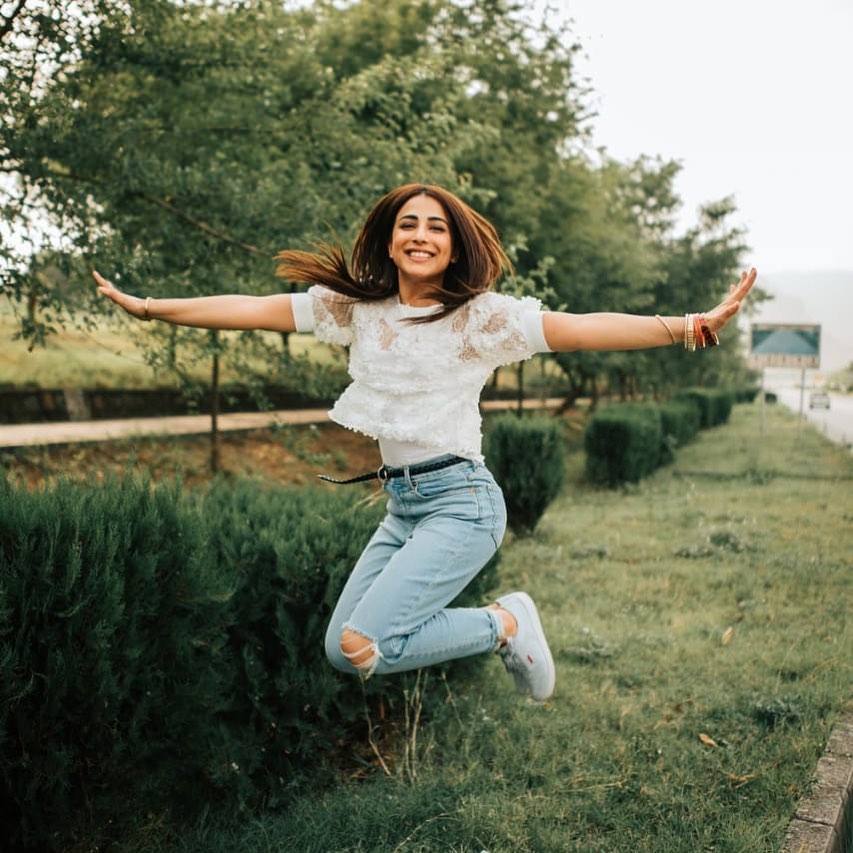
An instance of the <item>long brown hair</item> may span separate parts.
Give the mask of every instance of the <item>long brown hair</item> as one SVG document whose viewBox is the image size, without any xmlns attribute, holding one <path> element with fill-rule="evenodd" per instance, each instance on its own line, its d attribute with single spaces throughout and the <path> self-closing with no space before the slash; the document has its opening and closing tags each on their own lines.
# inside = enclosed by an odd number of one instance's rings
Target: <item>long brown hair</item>
<svg viewBox="0 0 853 853">
<path fill-rule="evenodd" d="M 398 271 L 388 252 L 390 237 L 399 210 L 414 196 L 424 194 L 438 201 L 448 215 L 456 260 L 448 267 L 441 286 L 433 287 L 427 295 L 443 304 L 442 310 L 417 319 L 422 322 L 431 322 L 442 318 L 473 297 L 490 289 L 504 272 L 512 272 L 512 266 L 491 223 L 452 193 L 436 185 L 410 184 L 391 190 L 371 210 L 354 244 L 349 267 L 340 246 L 319 243 L 315 252 L 288 250 L 278 253 L 276 273 L 290 281 L 322 285 L 340 294 L 362 300 L 384 299 L 398 292 Z"/>
</svg>

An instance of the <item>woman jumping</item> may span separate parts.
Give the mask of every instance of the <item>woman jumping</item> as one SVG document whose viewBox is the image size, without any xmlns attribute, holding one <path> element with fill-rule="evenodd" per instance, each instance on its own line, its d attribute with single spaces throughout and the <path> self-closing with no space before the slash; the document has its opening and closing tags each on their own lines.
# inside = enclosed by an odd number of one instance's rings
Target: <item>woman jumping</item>
<svg viewBox="0 0 853 853">
<path fill-rule="evenodd" d="M 354 567 L 332 615 L 326 635 L 326 652 L 332 666 L 364 677 L 410 670 L 488 651 L 498 651 L 518 690 L 544 702 L 556 685 L 554 665 L 536 607 L 526 592 L 510 592 L 484 608 L 447 607 L 490 559 L 504 536 L 506 513 L 502 493 L 483 462 L 479 394 L 495 368 L 544 352 L 641 349 L 682 343 L 690 349 L 716 345 L 718 333 L 738 310 L 756 279 L 756 270 L 743 274 L 721 303 L 707 313 L 665 317 L 609 313 L 577 314 L 543 311 L 539 300 L 496 294 L 491 288 L 511 266 L 492 225 L 452 193 L 434 185 L 411 184 L 391 191 L 374 206 L 355 242 L 349 265 L 339 248 L 280 252 L 278 273 L 289 281 L 311 284 L 307 293 L 264 296 L 232 295 L 171 299 L 140 298 L 123 293 L 95 271 L 99 291 L 136 318 L 211 329 L 312 332 L 321 341 L 350 347 L 349 372 L 353 380 L 329 413 L 333 421 L 376 438 L 384 465 L 376 472 L 346 482 L 378 477 L 388 497 L 387 514 Z"/>
</svg>

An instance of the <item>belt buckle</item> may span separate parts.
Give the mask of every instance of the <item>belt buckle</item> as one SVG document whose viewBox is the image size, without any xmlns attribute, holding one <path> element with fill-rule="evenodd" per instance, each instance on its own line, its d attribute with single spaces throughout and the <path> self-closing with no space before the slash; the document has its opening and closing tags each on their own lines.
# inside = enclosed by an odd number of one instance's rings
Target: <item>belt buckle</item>
<svg viewBox="0 0 853 853">
<path fill-rule="evenodd" d="M 386 482 L 389 478 L 388 471 L 387 467 L 383 463 L 378 469 L 376 473 L 376 477 L 382 482 Z"/>
</svg>

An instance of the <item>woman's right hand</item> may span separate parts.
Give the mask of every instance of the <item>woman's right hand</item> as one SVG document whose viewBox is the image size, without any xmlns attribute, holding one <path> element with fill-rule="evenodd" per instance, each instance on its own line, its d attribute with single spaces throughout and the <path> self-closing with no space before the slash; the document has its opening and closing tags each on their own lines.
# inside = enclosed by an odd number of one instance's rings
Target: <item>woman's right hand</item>
<svg viewBox="0 0 853 853">
<path fill-rule="evenodd" d="M 92 274 L 98 286 L 99 292 L 108 298 L 132 316 L 138 319 L 145 319 L 145 300 L 125 293 L 116 288 L 111 282 L 101 276 L 97 271 L 93 271 Z"/>
</svg>

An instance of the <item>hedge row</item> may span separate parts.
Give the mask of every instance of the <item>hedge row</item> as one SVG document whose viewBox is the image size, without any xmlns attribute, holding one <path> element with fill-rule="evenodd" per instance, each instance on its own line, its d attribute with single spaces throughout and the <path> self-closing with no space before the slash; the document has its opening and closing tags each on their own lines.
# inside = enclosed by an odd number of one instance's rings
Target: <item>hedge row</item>
<svg viewBox="0 0 853 853">
<path fill-rule="evenodd" d="M 689 389 L 679 393 L 672 401 L 661 405 L 650 403 L 624 403 L 609 406 L 591 417 L 587 425 L 584 436 L 587 476 L 593 482 L 611 486 L 626 482 L 636 482 L 662 465 L 672 461 L 676 449 L 691 440 L 701 428 L 713 427 L 728 422 L 735 396 L 734 392 L 714 389 Z"/>
<path fill-rule="evenodd" d="M 363 739 L 365 712 L 380 702 L 390 711 L 402 695 L 398 679 L 373 678 L 365 684 L 335 671 L 323 658 L 323 637 L 330 611 L 348 573 L 382 513 L 381 504 L 364 504 L 353 491 L 297 488 L 263 489 L 249 482 L 219 483 L 206 493 L 182 493 L 178 487 L 157 487 L 131 479 L 100 485 L 63 484 L 34 494 L 0 482 L 0 798 L 0 835 L 9 849 L 66 849 L 84 840 L 96 846 L 118 836 L 142 814 L 194 816 L 200 809 L 280 804 L 305 785 L 322 783 L 335 751 Z M 482 604 L 495 568 L 481 573 L 459 603 Z"/>
<path fill-rule="evenodd" d="M 486 461 L 505 497 L 509 527 L 518 535 L 532 534 L 544 511 L 557 495 L 563 483 L 564 473 L 565 440 L 559 423 L 552 418 L 534 417 L 520 417 L 514 414 L 507 414 L 495 418 L 486 436 L 485 447 Z"/>
</svg>

